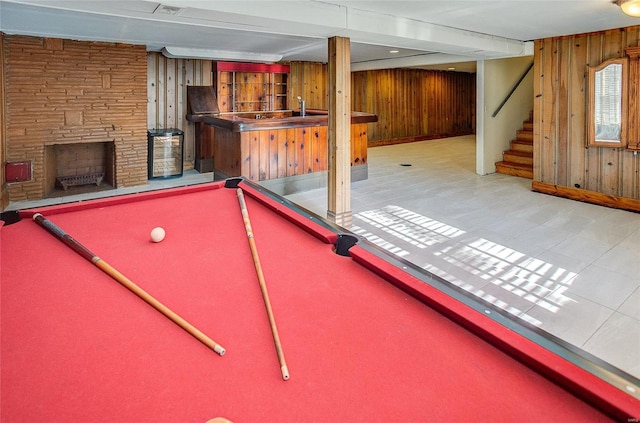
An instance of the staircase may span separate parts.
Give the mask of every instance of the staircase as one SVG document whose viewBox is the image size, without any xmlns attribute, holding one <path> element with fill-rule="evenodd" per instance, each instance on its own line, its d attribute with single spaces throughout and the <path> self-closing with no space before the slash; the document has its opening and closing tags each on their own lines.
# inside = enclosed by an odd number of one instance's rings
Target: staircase
<svg viewBox="0 0 640 423">
<path fill-rule="evenodd" d="M 503 161 L 497 162 L 496 167 L 497 174 L 498 173 L 533 179 L 533 116 L 531 115 L 529 119 L 523 123 L 523 129 L 517 131 L 517 135 L 516 139 L 510 142 L 510 150 L 503 152 Z"/>
</svg>

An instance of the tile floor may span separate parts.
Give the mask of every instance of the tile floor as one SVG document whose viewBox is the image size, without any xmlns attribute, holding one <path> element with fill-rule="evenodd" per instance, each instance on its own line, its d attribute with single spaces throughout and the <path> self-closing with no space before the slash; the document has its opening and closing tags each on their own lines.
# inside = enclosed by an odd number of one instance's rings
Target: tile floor
<svg viewBox="0 0 640 423">
<path fill-rule="evenodd" d="M 352 183 L 353 231 L 408 261 L 585 350 L 640 379 L 640 214 L 583 203 L 532 192 L 531 180 L 499 174 L 479 176 L 475 173 L 475 136 L 465 136 L 446 139 L 372 148 L 368 151 L 369 175 L 367 180 Z M 316 189 L 286 196 L 292 201 L 321 216 L 326 216 L 326 189 Z"/>
<path fill-rule="evenodd" d="M 475 136 L 452 138 L 373 148 L 369 150 L 369 176 L 367 180 L 352 183 L 353 226 L 349 229 L 399 256 L 529 322 L 593 354 L 635 377 L 640 379 L 640 214 L 592 205 L 532 192 L 529 179 L 496 174 L 478 176 L 475 172 Z M 180 178 L 150 181 L 147 185 L 36 201 L 11 203 L 7 210 L 11 210 L 208 182 L 214 175 L 188 171 Z M 315 189 L 286 196 L 291 200 L 322 217 L 327 215 L 326 189 Z M 634 395 L 640 395 L 639 386 Z"/>
</svg>

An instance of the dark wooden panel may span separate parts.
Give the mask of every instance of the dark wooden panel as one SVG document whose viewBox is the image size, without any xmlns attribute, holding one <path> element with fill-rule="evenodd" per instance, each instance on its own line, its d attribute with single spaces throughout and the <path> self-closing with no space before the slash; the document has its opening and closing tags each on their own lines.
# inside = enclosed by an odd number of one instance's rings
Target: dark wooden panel
<svg viewBox="0 0 640 423">
<path fill-rule="evenodd" d="M 214 146 L 214 128 L 201 122 L 195 122 L 195 168 L 200 172 L 209 172 L 213 170 Z"/>
<path fill-rule="evenodd" d="M 228 177 L 235 176 L 240 176 L 242 172 L 240 161 L 241 141 L 239 133 L 235 133 L 228 131 L 217 131 L 215 135 L 214 150 L 214 166 L 215 170 L 224 173 L 224 175 Z"/>
<path fill-rule="evenodd" d="M 192 114 L 210 114 L 219 113 L 217 98 L 213 86 L 187 86 L 187 90 L 188 108 L 187 113 Z"/>
</svg>

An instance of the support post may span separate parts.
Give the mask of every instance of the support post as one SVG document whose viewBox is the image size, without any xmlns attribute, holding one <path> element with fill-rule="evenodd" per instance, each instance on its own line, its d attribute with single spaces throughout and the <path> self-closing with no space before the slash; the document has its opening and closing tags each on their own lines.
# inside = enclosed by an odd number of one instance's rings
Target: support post
<svg viewBox="0 0 640 423">
<path fill-rule="evenodd" d="M 628 79 L 628 101 L 627 136 L 628 142 L 627 149 L 632 150 L 635 152 L 640 151 L 640 62 L 640 47 L 630 47 L 625 49 L 626 54 L 630 59 Z"/>
<path fill-rule="evenodd" d="M 350 60 L 350 39 L 343 37 L 333 37 L 328 40 L 328 70 L 329 92 L 328 125 L 328 203 L 327 218 L 340 226 L 347 228 L 351 228 L 351 196 L 350 192 L 351 178 L 350 132 L 351 120 L 351 83 Z"/>
</svg>

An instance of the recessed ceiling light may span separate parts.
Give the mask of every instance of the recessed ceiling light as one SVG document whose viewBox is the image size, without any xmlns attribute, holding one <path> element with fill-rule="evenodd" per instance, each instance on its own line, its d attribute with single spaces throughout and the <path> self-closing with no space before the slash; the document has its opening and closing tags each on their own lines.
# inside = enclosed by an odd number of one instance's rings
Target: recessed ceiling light
<svg viewBox="0 0 640 423">
<path fill-rule="evenodd" d="M 399 50 L 390 50 L 389 52 L 393 54 L 399 53 Z"/>
<path fill-rule="evenodd" d="M 455 67 L 449 67 L 446 69 L 451 70 L 455 70 Z"/>
</svg>

